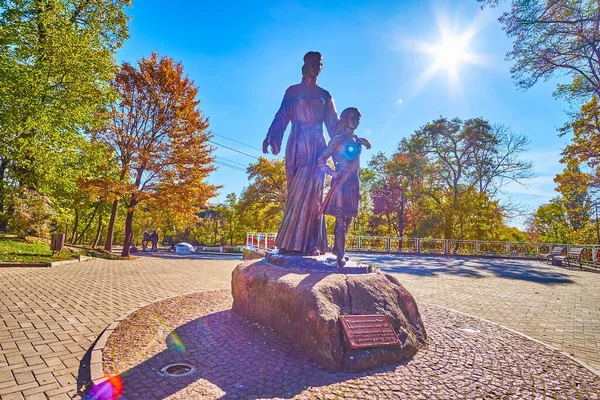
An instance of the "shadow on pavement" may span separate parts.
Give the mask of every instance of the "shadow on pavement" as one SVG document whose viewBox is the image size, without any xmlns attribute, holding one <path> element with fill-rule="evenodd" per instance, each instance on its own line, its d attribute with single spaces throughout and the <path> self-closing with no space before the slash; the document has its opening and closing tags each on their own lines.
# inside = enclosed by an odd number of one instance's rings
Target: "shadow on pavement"
<svg viewBox="0 0 600 400">
<path fill-rule="evenodd" d="M 480 259 L 456 256 L 448 257 L 401 255 L 352 253 L 352 258 L 359 259 L 363 263 L 372 265 L 388 273 L 407 274 L 421 276 L 451 275 L 463 277 L 482 278 L 490 275 L 502 278 L 528 281 L 543 284 L 568 284 L 573 282 L 568 273 L 563 272 L 557 267 L 534 261 L 502 259 Z"/>
<path fill-rule="evenodd" d="M 170 332 L 166 340 L 167 349 L 161 352 L 121 374 L 119 384 L 122 384 L 123 394 L 127 399 L 163 399 L 185 389 L 180 398 L 215 398 L 226 399 L 291 398 L 310 387 L 318 387 L 380 372 L 394 370 L 399 364 L 379 368 L 363 373 L 328 373 L 306 358 L 298 347 L 280 337 L 272 330 L 253 323 L 229 310 L 210 314 L 187 323 Z M 174 363 L 186 363 L 196 368 L 190 375 L 169 378 L 159 373 L 164 366 Z M 90 394 L 90 398 L 103 398 L 92 397 L 95 392 L 103 390 L 99 385 Z M 105 389 L 104 393 L 112 393 Z"/>
<path fill-rule="evenodd" d="M 242 260 L 242 254 L 205 253 L 178 254 L 169 252 L 160 251 L 158 252 L 139 252 L 131 255 L 138 257 L 148 257 L 168 259 L 177 260 L 177 259 L 190 260 L 194 260 L 196 259 L 200 260 L 204 259 L 217 260 Z"/>
</svg>

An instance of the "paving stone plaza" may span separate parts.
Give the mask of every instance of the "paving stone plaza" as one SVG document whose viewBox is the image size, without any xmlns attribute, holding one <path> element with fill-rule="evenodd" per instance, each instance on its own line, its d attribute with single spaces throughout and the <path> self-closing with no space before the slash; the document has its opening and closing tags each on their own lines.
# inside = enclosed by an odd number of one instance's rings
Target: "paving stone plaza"
<svg viewBox="0 0 600 400">
<path fill-rule="evenodd" d="M 596 370 L 600 369 L 600 274 L 590 271 L 571 270 L 538 262 L 496 259 L 476 260 L 472 259 L 361 254 L 353 256 L 395 275 L 416 298 L 423 310 L 424 321 L 438 321 L 444 327 L 444 309 L 457 310 L 448 312 L 448 321 L 458 321 L 480 329 L 484 335 L 477 343 L 442 329 L 433 334 L 429 354 L 440 351 L 452 359 L 452 340 L 464 341 L 464 345 L 498 350 L 505 344 L 530 351 L 514 360 L 507 356 L 499 368 L 508 372 L 527 364 L 534 370 L 550 369 L 564 362 L 564 376 L 554 376 L 546 382 L 537 380 L 540 392 L 502 391 L 505 386 L 526 378 L 492 375 L 489 382 L 497 387 L 496 392 L 477 392 L 475 385 L 470 392 L 486 398 L 597 398 L 598 376 L 574 363 L 568 357 L 502 328 L 502 337 L 494 338 L 494 331 L 484 319 L 528 336 L 574 357 Z M 0 395 L 1 399 L 76 399 L 89 385 L 89 350 L 102 331 L 117 318 L 141 306 L 171 297 L 209 291 L 226 306 L 232 271 L 241 260 L 227 256 L 199 255 L 184 257 L 162 253 L 158 256 L 143 256 L 131 261 L 95 260 L 49 268 L 0 268 Z M 280 397 L 392 397 L 406 389 L 386 382 L 386 371 L 379 371 L 380 381 L 363 376 L 354 381 L 320 377 L 316 372 L 307 379 L 312 388 L 308 391 L 299 392 L 300 381 L 286 393 L 257 382 L 252 398 L 273 396 Z M 246 382 L 235 387 L 215 371 L 210 389 L 194 381 L 176 388 L 200 399 L 203 395 L 230 398 L 244 397 L 241 390 L 253 382 Z M 486 364 L 455 351 L 470 369 L 455 375 L 451 383 L 469 388 L 475 377 L 486 377 Z M 231 315 L 220 313 L 209 322 L 225 328 L 240 323 Z M 145 398 L 179 397 L 171 389 Z M 422 385 L 417 398 L 427 398 L 433 396 L 418 378 Z M 427 364 L 427 353 L 423 352 L 411 367 Z M 446 386 L 437 395 L 452 398 L 454 394 Z M 567 377 L 570 383 L 561 391 L 560 379 Z M 297 365 L 298 371 L 311 370 L 308 364 Z M 440 377 L 445 375 L 443 365 L 437 365 Z M 575 370 L 587 378 L 579 381 Z M 587 388 L 585 392 L 576 391 L 582 384 Z M 409 375 L 415 372 L 409 368 L 404 371 Z M 446 348 L 439 343 L 449 343 Z"/>
</svg>

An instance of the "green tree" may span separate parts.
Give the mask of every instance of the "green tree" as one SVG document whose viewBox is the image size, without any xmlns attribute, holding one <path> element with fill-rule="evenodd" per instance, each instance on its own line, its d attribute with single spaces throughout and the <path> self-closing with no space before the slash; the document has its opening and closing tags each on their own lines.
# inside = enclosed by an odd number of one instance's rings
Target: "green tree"
<svg viewBox="0 0 600 400">
<path fill-rule="evenodd" d="M 234 243 L 239 244 L 243 244 L 245 240 L 245 232 L 238 232 L 239 225 L 238 206 L 238 201 L 236 193 L 231 193 L 226 196 L 226 200 L 223 205 L 223 211 L 222 215 L 225 220 L 226 224 L 228 240 L 231 247 Z"/>
<path fill-rule="evenodd" d="M 239 228 L 248 231 L 275 232 L 278 230 L 283 214 L 287 192 L 285 169 L 285 161 L 282 159 L 268 160 L 260 156 L 258 162 L 251 164 L 247 169 L 249 184 L 242 192 L 237 206 L 239 218 Z"/>
<path fill-rule="evenodd" d="M 508 128 L 500 125 L 491 125 L 488 121 L 479 118 L 467 120 L 440 118 L 425 125 L 408 138 L 402 140 L 392 158 L 391 163 L 387 168 L 391 176 L 402 176 L 404 180 L 402 185 L 408 202 L 412 202 L 415 208 L 426 210 L 426 214 L 419 217 L 429 233 L 439 234 L 445 238 L 463 238 L 467 236 L 463 228 L 471 217 L 472 210 L 465 206 L 474 200 L 473 195 L 478 193 L 479 201 L 493 202 L 501 186 L 508 181 L 520 182 L 531 176 L 531 163 L 520 158 L 521 154 L 527 150 L 528 141 L 525 136 L 513 134 Z M 423 196 L 427 197 L 427 202 L 418 198 Z"/>
<path fill-rule="evenodd" d="M 127 18 L 123 9 L 130 5 L 130 0 L 89 1 L 55 0 L 0 0 L 0 121 L 0 214 L 10 213 L 12 194 L 17 194 L 16 187 L 25 187 L 43 196 L 60 186 L 74 180 L 70 170 L 62 168 L 72 157 L 76 157 L 85 140 L 83 130 L 99 123 L 94 113 L 113 99 L 113 92 L 109 86 L 115 71 L 114 53 L 127 37 Z"/>
<path fill-rule="evenodd" d="M 533 241 L 556 243 L 569 243 L 569 227 L 567 211 L 564 201 L 558 197 L 552 199 L 549 203 L 539 206 L 538 208 L 528 223 L 528 232 Z"/>
</svg>

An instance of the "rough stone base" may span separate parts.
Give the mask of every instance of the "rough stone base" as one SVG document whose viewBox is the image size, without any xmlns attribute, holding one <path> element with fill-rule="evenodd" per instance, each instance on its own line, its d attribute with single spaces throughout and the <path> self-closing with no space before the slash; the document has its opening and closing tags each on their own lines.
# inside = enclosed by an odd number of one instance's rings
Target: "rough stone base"
<svg viewBox="0 0 600 400">
<path fill-rule="evenodd" d="M 393 277 L 386 274 L 370 274 L 350 275 L 315 272 L 294 271 L 273 266 L 263 260 L 242 263 L 233 271 L 232 278 L 233 310 L 246 317 L 272 327 L 281 335 L 303 348 L 308 356 L 330 371 L 342 371 L 355 372 L 364 371 L 380 365 L 399 362 L 411 358 L 426 342 L 427 337 L 414 297 Z M 355 315 L 378 314 L 387 315 L 401 342 L 399 346 L 350 350 L 338 317 L 344 314 Z"/>
<path fill-rule="evenodd" d="M 248 248 L 249 247 L 242 247 L 242 256 L 243 260 L 253 260 L 265 258 L 266 252 L 261 250 Z"/>
</svg>

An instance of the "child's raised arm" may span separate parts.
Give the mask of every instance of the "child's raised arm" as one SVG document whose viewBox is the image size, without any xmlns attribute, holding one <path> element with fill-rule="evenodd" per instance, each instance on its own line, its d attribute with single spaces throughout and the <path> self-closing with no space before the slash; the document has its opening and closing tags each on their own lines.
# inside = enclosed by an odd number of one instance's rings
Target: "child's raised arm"
<svg viewBox="0 0 600 400">
<path fill-rule="evenodd" d="M 371 147 L 371 143 L 365 138 L 360 138 L 356 135 L 353 136 L 355 136 L 355 140 L 361 145 L 367 147 L 365 148 L 370 149 Z"/>
</svg>

